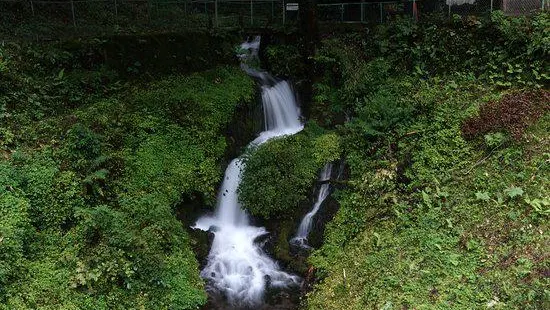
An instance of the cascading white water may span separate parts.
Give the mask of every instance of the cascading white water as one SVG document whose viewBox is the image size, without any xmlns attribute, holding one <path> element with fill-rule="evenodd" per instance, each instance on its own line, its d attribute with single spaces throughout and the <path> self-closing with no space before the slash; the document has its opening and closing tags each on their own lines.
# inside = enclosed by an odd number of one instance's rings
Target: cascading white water
<svg viewBox="0 0 550 310">
<path fill-rule="evenodd" d="M 309 248 L 306 242 L 309 234 L 312 228 L 312 222 L 313 218 L 319 210 L 321 205 L 330 194 L 330 183 L 325 183 L 320 186 L 317 195 L 316 200 L 314 204 L 312 209 L 305 215 L 300 224 L 298 230 L 296 234 L 290 241 L 291 244 L 297 245 L 302 247 Z M 330 180 L 332 171 L 333 165 L 332 163 L 327 163 L 324 167 L 319 176 L 319 181 L 321 182 Z"/>
<path fill-rule="evenodd" d="M 264 113 L 265 131 L 261 132 L 257 138 L 250 143 L 253 145 L 258 145 L 263 143 L 269 139 L 285 135 L 291 135 L 304 129 L 299 118 L 300 112 L 296 104 L 296 100 L 293 92 L 288 82 L 281 81 L 272 86 L 262 85 L 262 100 Z"/>
<path fill-rule="evenodd" d="M 241 172 L 244 168 L 244 162 L 238 157 L 230 163 L 226 170 L 223 183 L 218 196 L 218 203 L 215 215 L 202 217 L 197 222 L 194 227 L 203 230 L 213 230 L 214 238 L 206 266 L 201 272 L 201 276 L 207 280 L 209 289 L 217 291 L 225 295 L 229 303 L 236 307 L 251 307 L 261 303 L 266 286 L 282 288 L 300 284 L 301 278 L 282 271 L 274 260 L 269 257 L 255 241 L 259 237 L 268 233 L 265 228 L 250 226 L 247 213 L 242 210 L 238 200 L 237 189 L 241 181 Z M 302 130 L 303 126 L 300 121 L 300 113 L 293 93 L 287 81 L 280 81 L 271 86 L 267 85 L 262 85 L 262 97 L 265 120 L 265 130 L 249 145 L 259 145 L 271 138 L 294 134 Z M 258 72 L 246 66 L 248 72 L 254 72 L 253 76 L 258 77 L 265 83 L 276 80 L 264 72 Z M 241 46 L 246 49 L 252 49 L 252 55 L 258 54 L 259 38 L 251 43 L 246 43 Z"/>
</svg>

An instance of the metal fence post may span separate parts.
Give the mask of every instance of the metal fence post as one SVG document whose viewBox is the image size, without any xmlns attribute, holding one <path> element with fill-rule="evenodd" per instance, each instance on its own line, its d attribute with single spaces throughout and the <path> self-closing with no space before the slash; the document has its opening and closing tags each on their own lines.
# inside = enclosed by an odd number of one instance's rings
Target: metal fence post
<svg viewBox="0 0 550 310">
<path fill-rule="evenodd" d="M 75 11 L 74 6 L 74 2 L 75 1 L 71 0 L 71 8 L 73 21 L 73 25 L 76 29 Z"/>
<path fill-rule="evenodd" d="M 218 19 L 218 0 L 216 0 L 214 1 L 215 7 L 215 27 L 218 27 L 219 26 Z"/>
<path fill-rule="evenodd" d="M 252 26 L 253 24 L 253 0 L 251 0 L 250 3 L 250 22 Z"/>
<path fill-rule="evenodd" d="M 383 7 L 381 2 L 379 3 L 380 13 L 380 23 L 383 23 Z"/>
<path fill-rule="evenodd" d="M 284 0 L 282 1 L 283 19 L 283 25 L 285 24 L 286 18 L 286 11 L 285 2 Z"/>
<path fill-rule="evenodd" d="M 341 4 L 340 10 L 341 12 L 340 11 L 341 15 L 341 22 L 343 22 L 344 18 L 344 4 Z"/>
<path fill-rule="evenodd" d="M 118 17 L 118 6 L 117 8 L 118 4 L 117 6 L 117 0 L 114 1 L 115 11 L 115 16 Z"/>
<path fill-rule="evenodd" d="M 364 0 L 362 0 L 360 6 L 361 4 L 361 21 L 363 24 L 364 20 Z"/>
<path fill-rule="evenodd" d="M 448 16 L 450 19 L 451 15 L 451 3 L 453 2 L 449 2 L 448 7 Z"/>
<path fill-rule="evenodd" d="M 492 14 L 493 10 L 493 0 L 491 0 L 490 3 L 490 11 Z"/>
<path fill-rule="evenodd" d="M 30 3 L 31 7 L 32 15 L 35 16 L 34 5 L 33 6 L 33 1 L 31 0 Z"/>
</svg>

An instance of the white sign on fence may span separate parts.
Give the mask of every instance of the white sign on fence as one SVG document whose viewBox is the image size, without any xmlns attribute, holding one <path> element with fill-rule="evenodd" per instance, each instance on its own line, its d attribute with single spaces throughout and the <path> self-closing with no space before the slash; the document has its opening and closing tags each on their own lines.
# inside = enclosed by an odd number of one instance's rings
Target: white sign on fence
<svg viewBox="0 0 550 310">
<path fill-rule="evenodd" d="M 287 3 L 286 6 L 286 10 L 289 11 L 298 11 L 299 7 L 299 4 L 297 3 Z"/>
</svg>

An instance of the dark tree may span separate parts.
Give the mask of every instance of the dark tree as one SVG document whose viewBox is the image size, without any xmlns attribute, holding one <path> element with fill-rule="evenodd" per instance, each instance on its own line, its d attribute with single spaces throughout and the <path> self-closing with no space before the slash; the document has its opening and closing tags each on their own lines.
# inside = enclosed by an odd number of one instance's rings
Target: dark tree
<svg viewBox="0 0 550 310">
<path fill-rule="evenodd" d="M 311 87 L 313 83 L 314 75 L 312 57 L 315 53 L 315 50 L 319 39 L 319 35 L 317 9 L 317 0 L 299 0 L 299 30 L 301 38 L 301 52 L 306 68 L 307 75 L 306 78 L 306 82 L 304 86 L 304 95 L 302 108 L 304 116 L 309 117 L 309 103 L 311 100 Z"/>
</svg>

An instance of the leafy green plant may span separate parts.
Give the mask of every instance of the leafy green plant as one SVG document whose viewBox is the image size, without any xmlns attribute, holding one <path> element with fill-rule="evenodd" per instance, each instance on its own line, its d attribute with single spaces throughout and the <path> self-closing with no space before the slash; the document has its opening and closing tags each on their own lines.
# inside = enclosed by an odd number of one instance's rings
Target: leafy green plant
<svg viewBox="0 0 550 310">
<path fill-rule="evenodd" d="M 549 216 L 550 214 L 550 200 L 547 196 L 543 198 L 533 198 L 535 199 L 524 198 L 525 203 L 527 203 L 538 215 L 545 216 Z"/>
<path fill-rule="evenodd" d="M 485 192 L 477 192 L 475 193 L 476 199 L 484 201 L 488 201 L 490 200 L 490 196 L 489 193 Z"/>
<path fill-rule="evenodd" d="M 484 135 L 485 144 L 489 149 L 493 149 L 499 147 L 505 143 L 507 137 L 502 133 L 501 132 L 497 132 L 495 133 L 489 133 Z"/>
<path fill-rule="evenodd" d="M 25 267 L 26 267 L 25 250 L 32 236 L 32 229 L 28 214 L 29 202 L 24 198 L 6 191 L 0 188 L 0 283 L 3 287 L 0 290 L 0 300 L 4 300 L 5 287 L 17 279 L 19 275 L 26 272 Z"/>
<path fill-rule="evenodd" d="M 0 73 L 4 74 L 4 73 L 8 72 L 9 68 L 10 59 L 9 58 L 9 54 L 5 53 L 2 46 L 1 48 L 0 46 Z M 4 45 L 3 43 L 2 45 Z"/>
<path fill-rule="evenodd" d="M 306 67 L 302 59 L 301 54 L 296 46 L 290 45 L 274 45 L 267 47 L 265 52 L 270 72 L 278 76 L 287 77 L 300 77 L 306 75 L 305 69 Z"/>
<path fill-rule="evenodd" d="M 328 162 L 338 159 L 340 155 L 340 145 L 338 136 L 333 133 L 329 133 L 318 135 L 313 135 L 307 131 L 292 136 L 274 139 L 263 144 L 256 149 L 250 150 L 244 157 L 245 168 L 242 177 L 242 181 L 239 187 L 239 197 L 244 207 L 253 214 L 266 218 L 281 217 L 288 217 L 292 215 L 290 211 L 294 209 L 307 198 L 307 194 L 312 186 L 319 170 Z"/>
<path fill-rule="evenodd" d="M 522 188 L 521 187 L 517 187 L 513 186 L 504 190 L 504 192 L 509 198 L 513 199 L 516 197 L 520 197 L 522 196 L 524 192 Z"/>
<path fill-rule="evenodd" d="M 546 209 L 541 197 L 547 196 L 547 163 L 541 138 L 547 135 L 545 114 L 521 125 L 524 138 L 520 143 L 508 143 L 509 131 L 496 128 L 483 132 L 483 149 L 478 141 L 465 140 L 462 123 L 476 114 L 484 103 L 502 98 L 502 92 L 483 77 L 472 74 L 446 74 L 442 64 L 462 61 L 475 54 L 485 57 L 484 53 L 467 45 L 477 40 L 478 31 L 495 31 L 482 21 L 470 24 L 474 30 L 435 27 L 417 35 L 443 36 L 443 40 L 463 40 L 457 50 L 468 49 L 470 54 L 445 56 L 432 68 L 415 62 L 423 59 L 425 65 L 437 61 L 437 54 L 456 43 L 426 42 L 413 35 L 408 38 L 421 44 L 417 55 L 402 55 L 403 59 L 419 65 L 419 72 L 407 71 L 408 76 L 399 76 L 384 80 L 390 85 L 379 86 L 372 94 L 355 96 L 354 105 L 362 108 L 339 131 L 346 160 L 350 170 L 348 187 L 334 194 L 340 204 L 340 208 L 325 230 L 325 243 L 308 258 L 322 279 L 308 295 L 308 309 L 341 309 L 343 303 L 349 309 L 387 306 L 413 308 L 485 307 L 489 304 L 513 307 L 543 307 L 544 277 L 533 271 L 546 265 L 544 254 Z M 470 59 L 462 68 L 477 66 L 477 60 Z M 331 93 L 343 92 L 343 86 L 332 85 Z M 323 100 L 334 100 L 321 88 Z M 452 27 L 466 27 L 458 19 Z M 425 79 L 430 74 L 442 74 L 437 77 Z M 502 289 L 495 295 L 495 285 Z M 522 109 L 518 114 L 531 113 Z M 521 40 L 514 43 L 525 46 Z"/>
</svg>

